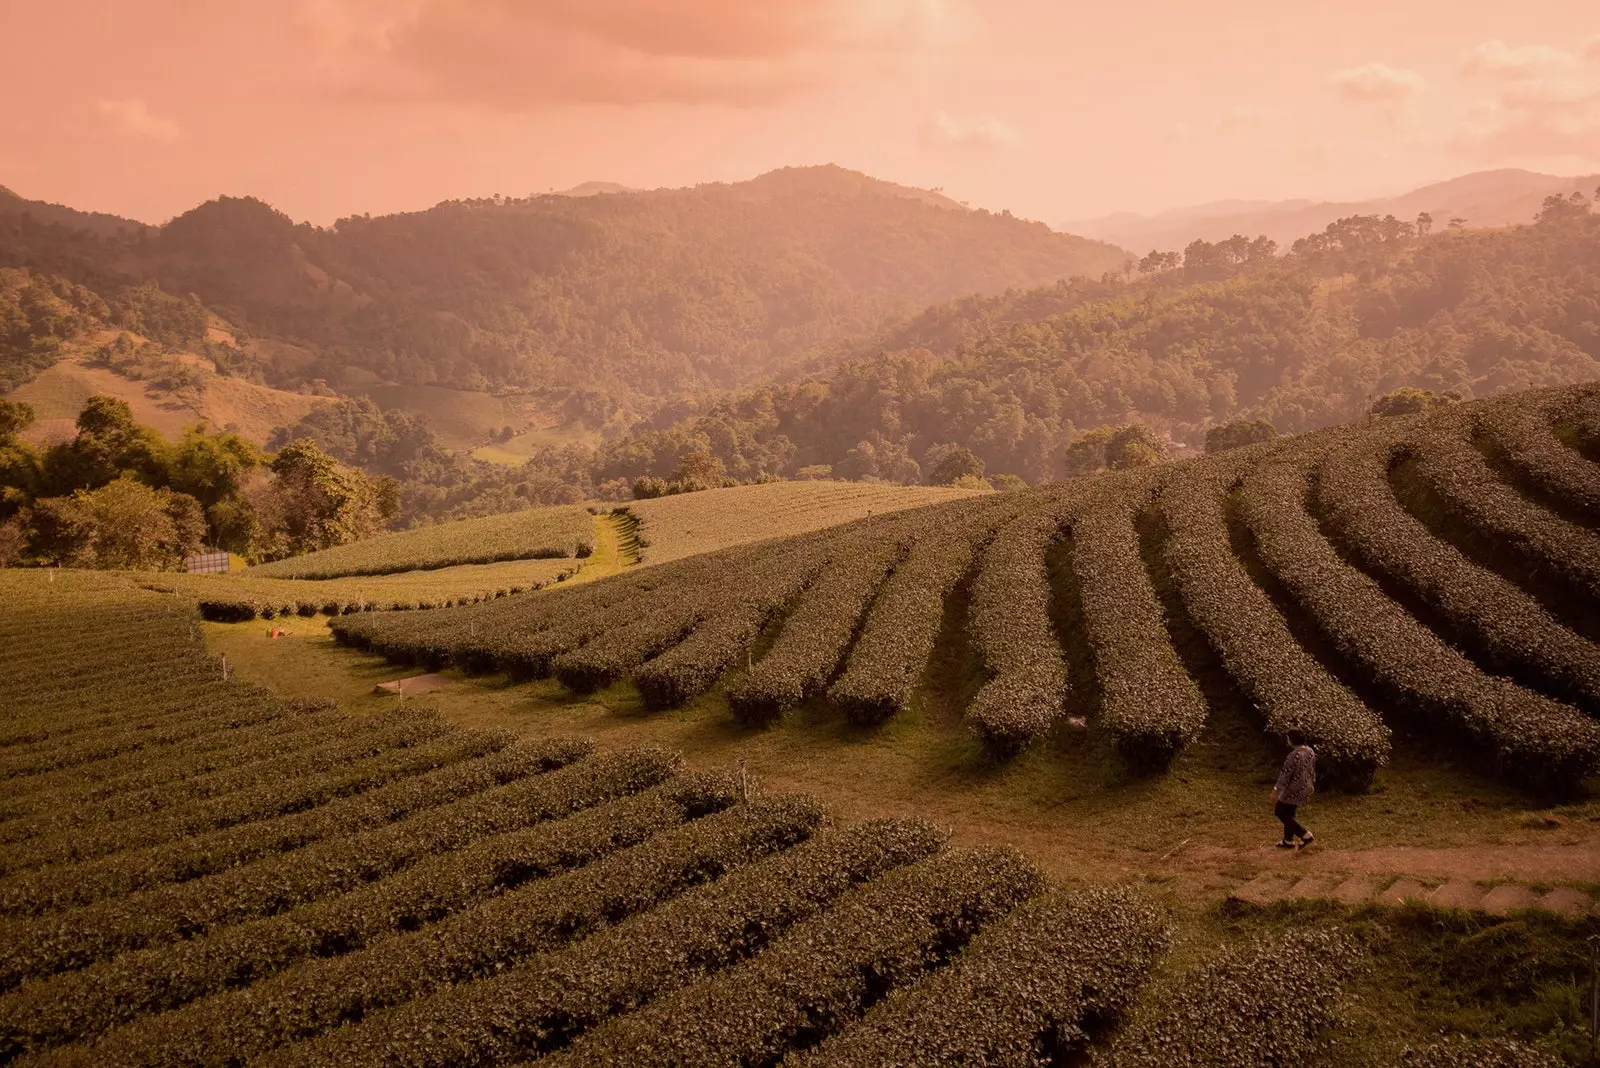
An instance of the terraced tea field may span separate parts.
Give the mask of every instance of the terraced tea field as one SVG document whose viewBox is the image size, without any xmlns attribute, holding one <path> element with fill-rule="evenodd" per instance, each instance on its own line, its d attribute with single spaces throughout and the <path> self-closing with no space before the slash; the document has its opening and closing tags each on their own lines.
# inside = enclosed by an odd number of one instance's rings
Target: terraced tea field
<svg viewBox="0 0 1600 1068">
<path fill-rule="evenodd" d="M 1353 927 L 1308 914 L 1292 929 L 1175 915 L 1132 888 L 1057 884 L 1014 848 L 959 848 L 926 821 L 894 816 L 844 822 L 808 795 L 769 790 L 731 768 L 688 769 L 674 752 L 643 745 L 600 751 L 590 740 L 455 728 L 419 705 L 356 717 L 323 700 L 286 700 L 224 674 L 183 602 L 85 575 L 0 572 L 1 691 L 0 802 L 0 1059 L 20 1064 L 216 1065 L 765 1064 L 1040 1064 L 1086 1053 L 1103 1065 L 1343 1063 L 1384 1063 L 1394 1044 L 1362 1052 L 1339 1027 L 1354 1001 L 1395 1008 L 1373 948 L 1394 952 L 1392 928 L 1362 913 Z M 1502 1038 L 1429 1047 L 1418 1064 L 1498 1063 L 1544 1068 L 1561 1062 Z"/>
<path fill-rule="evenodd" d="M 342 618 L 332 625 L 341 642 L 405 663 L 556 681 L 577 696 L 629 684 L 649 711 L 676 708 L 711 694 L 739 724 L 775 724 L 797 708 L 867 727 L 896 719 L 929 694 L 951 654 L 969 659 L 972 691 L 959 710 L 971 735 L 994 760 L 1005 760 L 1084 724 L 1135 774 L 1159 773 L 1202 736 L 1219 701 L 1234 701 L 1270 736 L 1298 728 L 1317 743 L 1324 780 L 1360 792 L 1407 739 L 1425 736 L 1454 759 L 1537 797 L 1578 794 L 1600 767 L 1600 510 L 1600 464 L 1568 441 L 1592 419 L 1600 390 L 1583 387 L 1458 406 L 1424 416 L 1368 422 L 1180 464 L 893 512 L 788 538 L 691 556 L 577 588 L 429 613 Z"/>
</svg>

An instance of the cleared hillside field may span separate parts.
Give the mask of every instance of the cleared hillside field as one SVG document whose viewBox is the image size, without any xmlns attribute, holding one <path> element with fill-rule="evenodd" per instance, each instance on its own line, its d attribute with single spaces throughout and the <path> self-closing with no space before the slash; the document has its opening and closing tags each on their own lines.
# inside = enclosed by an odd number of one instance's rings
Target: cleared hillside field
<svg viewBox="0 0 1600 1068">
<path fill-rule="evenodd" d="M 884 514 L 787 538 L 691 556 L 570 590 L 424 614 L 340 619 L 331 625 L 340 640 L 398 661 L 555 680 L 579 695 L 630 682 L 648 709 L 674 708 L 715 692 L 738 721 L 772 723 L 799 706 L 827 709 L 853 723 L 872 726 L 903 715 L 944 665 L 934 653 L 955 627 L 972 674 L 959 712 L 990 757 L 1005 760 L 1083 723 L 1135 773 L 1161 771 L 1201 736 L 1219 699 L 1237 700 L 1263 731 L 1303 730 L 1318 744 L 1326 781 L 1360 791 L 1404 741 L 1425 736 L 1479 771 L 1537 795 L 1578 793 L 1600 767 L 1600 659 L 1591 630 L 1600 613 L 1600 535 L 1579 506 L 1600 490 L 1600 467 L 1565 442 L 1600 401 L 1600 388 L 1584 386 L 1451 407 L 1428 415 L 1362 423 L 1181 464 Z M 675 551 L 699 529 L 677 517 Z"/>
<path fill-rule="evenodd" d="M 384 535 L 251 568 L 251 575 L 265 578 L 321 580 L 359 576 L 385 575 L 469 564 L 485 564 L 503 561 L 586 556 L 594 550 L 594 516 L 582 506 L 557 506 L 468 519 Z"/>
<path fill-rule="evenodd" d="M 626 510 L 637 519 L 640 561 L 655 564 L 736 545 L 806 533 L 881 513 L 968 498 L 973 492 L 943 488 L 828 481 L 805 481 L 759 484 L 675 495 L 629 503 Z"/>
<path fill-rule="evenodd" d="M 214 428 L 232 428 L 258 444 L 264 444 L 274 427 L 293 424 L 324 401 L 316 397 L 272 389 L 239 379 L 210 374 L 204 378 L 205 388 L 192 401 L 173 394 L 149 391 L 146 383 L 132 380 L 103 367 L 92 367 L 77 359 L 66 359 L 43 371 L 32 381 L 12 392 L 8 398 L 32 404 L 38 419 L 23 436 L 40 443 L 67 440 L 76 433 L 75 420 L 90 395 L 106 395 L 128 402 L 138 422 L 155 428 L 174 440 L 184 427 L 205 419 Z"/>
</svg>

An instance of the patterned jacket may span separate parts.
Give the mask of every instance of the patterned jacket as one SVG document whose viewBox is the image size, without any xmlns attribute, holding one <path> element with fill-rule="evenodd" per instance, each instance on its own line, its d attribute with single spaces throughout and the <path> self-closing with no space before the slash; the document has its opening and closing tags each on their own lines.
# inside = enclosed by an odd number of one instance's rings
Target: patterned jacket
<svg viewBox="0 0 1600 1068">
<path fill-rule="evenodd" d="M 1315 750 L 1309 746 L 1298 746 L 1290 752 L 1283 765 L 1276 787 L 1279 802 L 1290 805 L 1304 804 L 1311 796 L 1315 783 Z"/>
</svg>

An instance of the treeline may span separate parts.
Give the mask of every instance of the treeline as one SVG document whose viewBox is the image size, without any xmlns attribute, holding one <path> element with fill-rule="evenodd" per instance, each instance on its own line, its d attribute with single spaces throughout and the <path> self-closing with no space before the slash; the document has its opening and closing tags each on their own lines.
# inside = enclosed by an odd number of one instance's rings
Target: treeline
<svg viewBox="0 0 1600 1068">
<path fill-rule="evenodd" d="M 293 440 L 269 455 L 235 433 L 210 431 L 202 424 L 189 428 L 174 442 L 135 422 L 127 402 L 95 395 L 80 412 L 74 439 L 41 449 L 21 439 L 35 415 L 29 405 L 0 399 L 0 566 L 55 564 L 75 567 L 159 570 L 181 567 L 184 557 L 210 547 L 231 551 L 257 563 L 367 538 L 385 527 L 399 512 L 399 484 L 343 466 L 308 439 Z"/>
<path fill-rule="evenodd" d="M 652 423 L 606 443 L 597 454 L 594 479 L 667 475 L 688 452 L 709 451 L 733 477 L 809 474 L 908 482 L 926 480 L 930 457 L 956 443 L 970 450 L 988 470 L 1042 483 L 1081 471 L 1084 440 L 1099 428 L 1124 429 L 1169 452 L 1201 448 L 1218 425 L 1260 422 L 1287 434 L 1345 421 L 1365 412 L 1376 398 L 1402 387 L 1474 397 L 1511 389 L 1566 384 L 1600 377 L 1600 220 L 1586 200 L 1548 203 L 1537 225 L 1505 231 L 1420 233 L 1414 224 L 1378 219 L 1344 219 L 1280 257 L 1256 242 L 1194 243 L 1182 254 L 1144 259 L 1144 277 L 1083 280 L 935 306 L 853 352 L 835 367 L 789 383 L 766 386 Z"/>
</svg>

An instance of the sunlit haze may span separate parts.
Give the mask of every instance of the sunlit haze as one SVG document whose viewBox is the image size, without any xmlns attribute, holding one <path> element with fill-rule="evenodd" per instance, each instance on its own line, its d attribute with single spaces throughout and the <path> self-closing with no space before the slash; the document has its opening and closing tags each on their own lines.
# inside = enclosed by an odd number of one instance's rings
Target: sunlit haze
<svg viewBox="0 0 1600 1068">
<path fill-rule="evenodd" d="M 1053 223 L 1113 211 L 1149 211 L 1221 198 L 1346 198 L 1377 195 L 1471 171 L 1511 165 L 1565 174 L 1600 170 L 1600 11 L 1591 0 L 1311 0 L 1307 2 L 1148 0 L 1095 4 L 1034 0 L 314 0 L 113 2 L 0 0 L 0 181 L 22 195 L 159 222 L 217 193 L 257 195 L 297 218 L 325 223 L 345 214 L 421 208 L 448 197 L 532 194 L 596 179 L 643 187 L 743 179 L 783 165 L 831 162 Z"/>
</svg>

